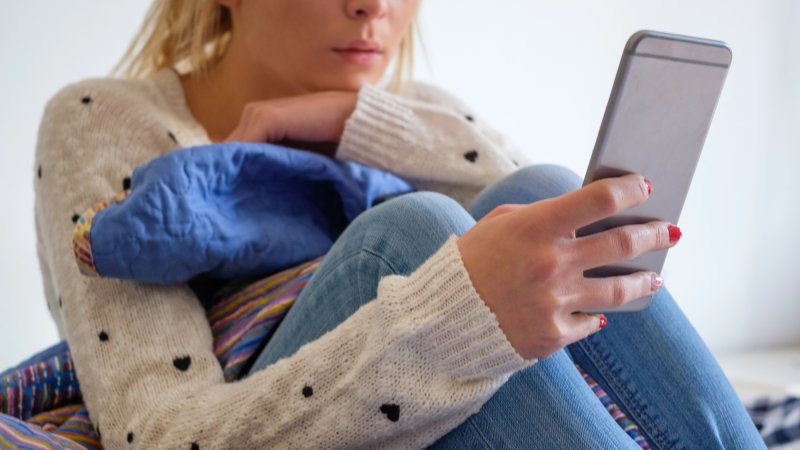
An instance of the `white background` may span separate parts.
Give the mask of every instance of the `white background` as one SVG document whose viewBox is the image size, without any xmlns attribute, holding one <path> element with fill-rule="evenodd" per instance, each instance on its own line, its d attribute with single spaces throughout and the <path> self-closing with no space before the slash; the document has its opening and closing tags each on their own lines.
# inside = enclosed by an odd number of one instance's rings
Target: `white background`
<svg viewBox="0 0 800 450">
<path fill-rule="evenodd" d="M 640 29 L 651 29 L 725 40 L 733 48 L 734 60 L 680 224 L 685 233 L 681 244 L 670 253 L 664 273 L 668 285 L 708 345 L 718 355 L 749 349 L 800 344 L 800 286 L 796 273 L 800 265 L 800 212 L 796 177 L 800 162 L 800 2 L 789 0 L 721 0 L 660 2 L 636 0 L 533 2 L 526 0 L 423 0 L 420 22 L 427 52 L 418 54 L 418 74 L 463 98 L 481 116 L 527 149 L 534 161 L 564 164 L 582 175 L 590 155 L 626 37 Z M 0 370 L 58 341 L 45 304 L 36 257 L 33 215 L 34 148 L 38 123 L 46 100 L 65 84 L 85 77 L 106 75 L 127 46 L 143 16 L 149 1 L 52 0 L 31 2 L 8 2 L 0 15 L 0 48 L 4 68 L 0 72 L 0 193 L 5 217 L 0 223 Z"/>
</svg>

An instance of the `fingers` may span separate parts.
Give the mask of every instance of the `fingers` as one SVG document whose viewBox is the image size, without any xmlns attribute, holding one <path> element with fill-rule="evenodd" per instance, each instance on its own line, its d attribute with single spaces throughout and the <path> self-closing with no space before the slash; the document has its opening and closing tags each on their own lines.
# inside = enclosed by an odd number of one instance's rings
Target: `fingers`
<svg viewBox="0 0 800 450">
<path fill-rule="evenodd" d="M 357 100 L 357 92 L 325 91 L 295 96 L 247 103 L 242 111 L 238 127 L 227 137 L 225 141 L 266 142 L 280 142 L 288 139 L 305 142 L 338 142 L 343 132 L 345 122 L 353 113 Z"/>
<path fill-rule="evenodd" d="M 549 355 L 561 348 L 584 338 L 605 328 L 609 320 L 603 315 L 582 312 L 597 310 L 609 310 L 620 307 L 632 301 L 655 293 L 663 284 L 661 277 L 651 272 L 640 272 L 631 275 L 592 279 L 585 279 L 581 282 L 575 283 L 576 288 L 572 293 L 568 293 L 560 300 L 555 300 L 554 307 L 551 314 L 545 314 L 549 319 L 541 329 L 546 330 L 542 341 L 545 345 L 545 355 Z"/>
<path fill-rule="evenodd" d="M 560 311 L 556 312 L 553 321 L 557 339 L 551 339 L 558 348 L 571 344 L 601 330 L 607 326 L 608 320 L 604 315 L 587 313 L 581 311 L 611 310 L 622 306 L 634 300 L 654 294 L 663 286 L 663 279 L 658 275 L 652 272 L 640 272 L 629 275 L 603 278 L 589 278 L 575 284 L 577 289 L 568 295 L 569 300 L 563 301 Z"/>
<path fill-rule="evenodd" d="M 280 108 L 286 108 L 286 99 L 276 99 L 267 101 L 249 103 L 243 108 L 239 122 L 237 126 L 231 134 L 226 137 L 225 142 L 237 141 L 240 142 L 255 142 L 259 143 L 268 142 L 274 142 L 286 138 L 286 125 L 287 114 L 279 114 Z"/>
<path fill-rule="evenodd" d="M 579 238 L 575 242 L 574 260 L 585 270 L 616 263 L 632 259 L 646 252 L 669 248 L 676 243 L 678 239 L 672 240 L 670 236 L 670 229 L 672 225 L 666 222 L 653 222 L 645 224 L 624 226 Z"/>
<path fill-rule="evenodd" d="M 225 138 L 224 142 L 266 142 L 266 132 L 264 129 L 265 126 L 252 119 L 252 115 L 243 115 L 241 121 L 233 131 Z"/>
<path fill-rule="evenodd" d="M 599 278 L 585 278 L 578 286 L 579 290 L 571 307 L 576 311 L 599 310 L 604 310 L 617 308 L 637 299 L 652 295 L 662 287 L 664 281 L 659 275 L 652 272 L 639 272 L 628 275 Z"/>
<path fill-rule="evenodd" d="M 571 336 L 568 338 L 571 343 L 581 340 L 601 330 L 607 326 L 608 320 L 605 315 L 599 314 L 575 313 L 570 315 L 569 321 L 571 325 Z"/>
<path fill-rule="evenodd" d="M 593 223 L 627 209 L 639 205 L 648 199 L 650 189 L 644 178 L 640 175 L 627 175 L 621 177 L 607 178 L 593 182 L 578 190 L 550 200 L 552 209 L 550 216 L 551 224 L 559 229 L 572 231 Z"/>
</svg>

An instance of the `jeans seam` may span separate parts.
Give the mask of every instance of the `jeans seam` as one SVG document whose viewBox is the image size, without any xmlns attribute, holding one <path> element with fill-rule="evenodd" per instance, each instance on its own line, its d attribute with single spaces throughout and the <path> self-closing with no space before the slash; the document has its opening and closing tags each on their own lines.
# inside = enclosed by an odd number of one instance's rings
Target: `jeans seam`
<svg viewBox="0 0 800 450">
<path fill-rule="evenodd" d="M 600 351 L 590 338 L 578 343 L 593 361 L 595 366 L 602 375 L 609 389 L 615 393 L 618 398 L 625 398 L 625 402 L 619 402 L 618 407 L 628 409 L 631 413 L 629 418 L 635 423 L 661 447 L 667 449 L 675 448 L 676 444 L 669 439 L 666 434 L 646 412 L 636 396 L 621 383 L 615 381 L 615 377 L 608 377 L 602 372 L 614 374 L 616 370 L 600 355 Z"/>
<path fill-rule="evenodd" d="M 474 420 L 472 420 L 473 415 L 472 417 L 468 417 L 465 422 L 473 429 L 476 434 L 480 439 L 485 449 L 490 449 L 494 448 L 480 428 L 476 425 Z"/>
</svg>

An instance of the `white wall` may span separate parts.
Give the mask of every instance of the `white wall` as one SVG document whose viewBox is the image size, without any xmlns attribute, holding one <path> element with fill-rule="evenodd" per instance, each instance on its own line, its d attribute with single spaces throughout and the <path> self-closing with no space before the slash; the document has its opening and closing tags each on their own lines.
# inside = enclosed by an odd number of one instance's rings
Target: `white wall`
<svg viewBox="0 0 800 450">
<path fill-rule="evenodd" d="M 6 2 L 0 15 L 0 132 L 3 142 L 0 146 L 0 191 L 5 217 L 0 224 L 0 371 L 57 342 L 57 334 L 46 307 L 36 255 L 33 213 L 34 151 L 38 125 L 46 101 L 63 86 L 86 77 L 106 75 L 124 52 L 140 23 L 149 4 L 147 0 L 106 1 L 100 0 L 78 0 L 68 1 L 48 0 L 28 2 Z"/>
<path fill-rule="evenodd" d="M 495 125 L 529 150 L 536 160 L 564 164 L 582 175 L 588 163 L 622 50 L 629 35 L 642 28 L 726 40 L 733 49 L 733 64 L 681 220 L 684 237 L 667 259 L 664 274 L 668 286 L 710 347 L 718 353 L 783 344 L 800 344 L 800 328 L 795 325 L 800 312 L 800 286 L 794 275 L 800 265 L 800 210 L 794 183 L 800 162 L 798 122 L 800 115 L 800 7 L 795 0 L 746 1 L 734 0 L 653 2 L 640 0 L 533 2 L 525 0 L 490 2 L 478 0 L 439 0 L 423 2 L 422 24 L 432 68 L 423 75 L 458 94 Z"/>
<path fill-rule="evenodd" d="M 600 2 L 532 2 L 525 0 L 423 0 L 421 21 L 431 67 L 419 63 L 419 77 L 436 82 L 467 100 L 481 115 L 525 147 L 539 161 L 561 163 L 582 174 L 593 145 L 623 45 L 631 32 L 646 28 L 727 40 L 735 52 L 733 65 L 680 224 L 686 236 L 668 258 L 664 274 L 671 289 L 703 337 L 716 353 L 781 344 L 800 343 L 800 329 L 793 323 L 800 312 L 800 287 L 793 275 L 800 262 L 799 212 L 795 195 L 795 168 L 800 166 L 800 133 L 796 124 L 800 109 L 800 6 L 793 0 L 750 1 L 736 0 L 649 2 L 627 0 Z M 5 4 L 0 20 L 0 39 L 4 71 L 0 71 L 0 136 L 4 137 L 0 168 L 0 185 L 6 217 L 0 224 L 0 370 L 57 341 L 45 306 L 36 259 L 32 214 L 33 156 L 37 127 L 46 99 L 69 81 L 106 74 L 124 50 L 144 14 L 149 1 L 51 0 Z"/>
</svg>

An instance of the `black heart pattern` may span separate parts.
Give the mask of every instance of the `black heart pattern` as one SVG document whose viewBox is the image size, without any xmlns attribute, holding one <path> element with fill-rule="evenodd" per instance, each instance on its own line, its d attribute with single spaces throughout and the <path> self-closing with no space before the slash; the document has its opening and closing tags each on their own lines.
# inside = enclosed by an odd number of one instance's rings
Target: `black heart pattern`
<svg viewBox="0 0 800 450">
<path fill-rule="evenodd" d="M 191 363 L 191 357 L 189 356 L 185 356 L 183 357 L 175 358 L 173 361 L 174 366 L 181 371 L 187 371 Z"/>
<path fill-rule="evenodd" d="M 387 416 L 388 419 L 393 422 L 397 422 L 399 420 L 400 410 L 399 406 L 395 404 L 384 404 L 380 406 L 380 411 Z"/>
</svg>

